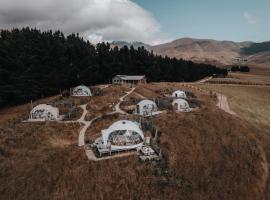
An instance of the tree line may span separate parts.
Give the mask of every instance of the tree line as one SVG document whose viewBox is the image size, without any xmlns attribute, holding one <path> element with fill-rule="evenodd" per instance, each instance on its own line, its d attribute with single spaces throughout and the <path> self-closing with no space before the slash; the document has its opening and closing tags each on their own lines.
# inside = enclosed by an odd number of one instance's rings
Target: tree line
<svg viewBox="0 0 270 200">
<path fill-rule="evenodd" d="M 232 72 L 250 72 L 250 68 L 247 66 L 241 66 L 235 65 L 237 66 L 232 66 L 231 69 Z"/>
<path fill-rule="evenodd" d="M 197 64 L 190 61 L 180 60 L 173 58 L 159 56 L 147 51 L 143 46 L 137 49 L 125 47 L 121 48 L 115 47 L 111 48 L 110 43 L 101 43 L 94 45 L 80 37 L 79 34 L 72 34 L 65 36 L 61 31 L 47 31 L 41 32 L 40 30 L 27 28 L 8 30 L 2 30 L 0 34 L 0 107 L 17 104 L 56 94 L 61 90 L 69 89 L 80 84 L 91 85 L 110 82 L 112 77 L 117 74 L 138 75 L 146 75 L 148 81 L 152 82 L 165 81 L 194 81 L 216 73 L 225 73 L 225 71 L 214 66 L 203 64 Z"/>
</svg>

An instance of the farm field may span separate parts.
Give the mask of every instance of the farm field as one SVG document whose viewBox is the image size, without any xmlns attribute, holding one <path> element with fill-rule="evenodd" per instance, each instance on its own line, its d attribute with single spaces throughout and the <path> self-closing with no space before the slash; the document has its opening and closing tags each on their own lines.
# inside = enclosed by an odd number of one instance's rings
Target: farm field
<svg viewBox="0 0 270 200">
<path fill-rule="evenodd" d="M 257 85 L 255 84 L 261 85 L 265 85 L 270 86 L 270 69 L 268 65 L 251 65 L 253 64 L 249 65 L 250 69 L 250 72 L 246 73 L 234 72 L 229 72 L 228 76 L 225 78 L 214 78 L 209 81 L 211 83 L 216 83 L 235 84 L 242 84 L 249 85 L 247 84 Z"/>
<path fill-rule="evenodd" d="M 207 83 L 216 84 L 230 84 L 247 85 L 257 85 L 266 86 L 270 86 L 270 76 L 268 75 L 262 75 L 247 73 L 229 73 L 228 77 L 224 78 L 212 78 L 211 80 L 207 81 Z"/>
<path fill-rule="evenodd" d="M 270 69 L 268 64 L 251 64 L 250 67 L 251 67 L 251 71 L 250 74 L 258 75 L 269 76 L 270 76 Z"/>
<path fill-rule="evenodd" d="M 270 78 L 269 74 L 265 73 L 267 74 L 260 74 L 246 73 L 248 74 L 244 73 L 230 73 L 229 76 L 233 78 L 238 79 L 242 81 L 252 82 L 265 83 L 270 83 Z"/>
<path fill-rule="evenodd" d="M 96 162 L 88 160 L 83 149 L 77 146 L 78 136 L 81 125 L 77 123 L 66 124 L 53 122 L 31 123 L 22 123 L 14 118 L 14 123 L 0 123 L 0 199 L 150 199 L 223 199 L 256 200 L 266 199 L 266 192 L 268 174 L 265 154 L 259 142 L 252 131 L 253 127 L 245 120 L 229 115 L 216 107 L 216 99 L 178 83 L 155 83 L 138 86 L 130 97 L 135 100 L 143 97 L 154 98 L 163 97 L 177 89 L 181 89 L 190 92 L 188 96 L 197 99 L 198 110 L 188 113 L 176 113 L 170 110 L 151 119 L 160 132 L 159 143 L 165 158 L 165 163 L 152 165 L 141 162 L 138 157 L 134 155 L 123 158 L 118 158 Z M 100 97 L 93 97 L 91 105 L 98 100 L 104 105 L 115 104 L 120 96 L 131 88 L 115 86 L 109 86 Z M 87 140 L 91 141 L 100 136 L 100 130 L 107 127 L 116 120 L 127 117 L 119 115 L 113 115 L 97 121 L 87 130 L 86 135 Z M 104 112 L 112 111 L 109 109 L 97 109 L 90 107 L 87 112 L 94 116 Z M 116 98 L 111 99 L 106 97 L 111 95 L 110 88 Z M 17 109 L 13 116 L 21 115 Z M 21 111 L 25 112 L 22 105 Z M 5 110 L 1 113 L 5 114 Z"/>
</svg>

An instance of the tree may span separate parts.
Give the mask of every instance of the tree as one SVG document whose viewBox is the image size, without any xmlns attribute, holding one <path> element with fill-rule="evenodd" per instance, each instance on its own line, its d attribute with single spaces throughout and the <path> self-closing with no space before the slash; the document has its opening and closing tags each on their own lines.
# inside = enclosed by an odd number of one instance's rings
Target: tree
<svg viewBox="0 0 270 200">
<path fill-rule="evenodd" d="M 21 29 L 3 30 L 0 33 L 0 107 L 8 105 L 18 104 L 43 97 L 57 94 L 60 90 L 66 90 L 79 84 L 92 85 L 100 83 L 108 83 L 114 75 L 118 74 L 141 75 L 146 75 L 148 81 L 194 81 L 216 73 L 227 73 L 213 66 L 204 64 L 196 64 L 189 61 L 179 60 L 175 58 L 163 57 L 159 56 L 147 51 L 144 47 L 134 48 L 125 46 L 121 48 L 116 47 L 112 48 L 109 43 L 100 43 L 95 46 L 88 41 L 86 41 L 77 34 L 71 34 L 66 36 L 60 31 L 48 31 L 42 32 L 39 30 L 26 27 Z"/>
</svg>

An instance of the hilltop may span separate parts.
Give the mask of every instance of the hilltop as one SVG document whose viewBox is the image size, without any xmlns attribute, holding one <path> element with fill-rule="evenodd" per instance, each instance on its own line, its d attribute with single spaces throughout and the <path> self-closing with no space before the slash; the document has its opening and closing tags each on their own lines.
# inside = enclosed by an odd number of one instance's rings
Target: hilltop
<svg viewBox="0 0 270 200">
<path fill-rule="evenodd" d="M 142 46 L 149 50 L 159 55 L 166 56 L 173 58 L 188 60 L 199 63 L 203 63 L 216 65 L 221 66 L 236 64 L 238 59 L 243 60 L 247 60 L 246 64 L 257 65 L 266 65 L 270 63 L 270 42 L 256 43 L 248 41 L 246 42 L 220 41 L 208 39 L 181 38 L 168 43 L 153 46 L 140 42 L 133 42 L 115 41 L 111 43 L 113 47 L 114 46 L 122 47 L 125 46 L 129 47 L 132 46 L 136 49 Z"/>
<path fill-rule="evenodd" d="M 150 51 L 152 51 L 156 54 L 173 58 L 188 60 L 198 63 L 203 63 L 215 65 L 219 66 L 223 66 L 235 64 L 239 63 L 243 64 L 264 66 L 270 64 L 270 42 L 255 43 L 250 41 L 242 42 L 222 41 L 207 39 L 181 38 L 168 43 L 153 46 L 140 42 L 135 42 L 115 41 L 111 43 L 112 47 L 117 46 L 120 48 L 126 46 L 129 48 L 132 46 L 136 49 L 143 46 L 145 48 Z"/>
<path fill-rule="evenodd" d="M 260 143 L 254 135 L 250 124 L 236 117 L 229 115 L 216 107 L 216 99 L 207 93 L 200 92 L 180 83 L 156 83 L 139 85 L 130 97 L 124 100 L 123 104 L 142 97 L 149 98 L 155 98 L 162 97 L 166 91 L 181 89 L 189 92 L 197 103 L 198 109 L 188 113 L 177 113 L 169 110 L 158 116 L 152 118 L 153 122 L 158 128 L 160 133 L 159 142 L 166 163 L 154 165 L 141 162 L 137 156 L 133 155 L 95 162 L 87 159 L 84 148 L 77 147 L 78 137 L 83 124 L 75 123 L 68 124 L 54 122 L 22 123 L 19 118 L 23 115 L 27 116 L 28 108 L 24 106 L 15 110 L 9 109 L 3 111 L 2 116 L 9 115 L 16 111 L 14 118 L 0 123 L 0 172 L 1 176 L 0 183 L 0 199 L 7 199 L 187 199 L 196 200 L 221 199 L 258 200 L 267 199 L 266 194 L 268 190 L 267 180 L 268 172 L 265 154 Z M 111 85 L 105 88 L 101 96 L 95 96 L 90 99 L 87 113 L 96 116 L 100 113 L 110 109 L 110 105 L 116 105 L 118 98 L 112 100 L 112 96 L 122 96 L 124 91 L 131 89 L 120 86 Z M 105 117 L 94 123 L 87 133 L 87 137 L 99 136 L 102 130 L 117 119 L 124 119 L 128 116 L 114 115 Z M 43 98 L 44 102 L 51 101 Z"/>
</svg>

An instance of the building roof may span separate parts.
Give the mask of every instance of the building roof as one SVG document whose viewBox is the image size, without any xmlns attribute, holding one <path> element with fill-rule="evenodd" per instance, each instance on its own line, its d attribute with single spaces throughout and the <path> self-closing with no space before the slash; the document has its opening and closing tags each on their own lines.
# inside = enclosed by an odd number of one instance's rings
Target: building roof
<svg viewBox="0 0 270 200">
<path fill-rule="evenodd" d="M 134 76 L 128 75 L 118 75 L 114 76 L 117 77 L 123 80 L 128 80 L 126 81 L 131 80 L 133 80 L 138 81 L 143 79 L 146 77 L 143 75 L 138 75 Z"/>
</svg>

